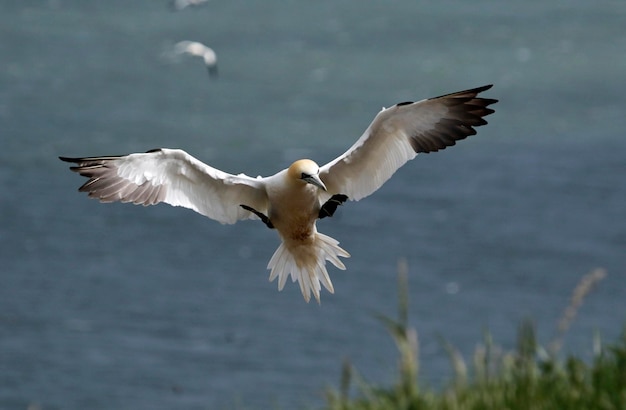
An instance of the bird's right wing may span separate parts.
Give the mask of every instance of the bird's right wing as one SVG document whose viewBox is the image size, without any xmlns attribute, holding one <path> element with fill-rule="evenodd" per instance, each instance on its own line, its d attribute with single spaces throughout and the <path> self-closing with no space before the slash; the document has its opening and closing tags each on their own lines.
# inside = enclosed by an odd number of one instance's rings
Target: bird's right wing
<svg viewBox="0 0 626 410">
<path fill-rule="evenodd" d="M 267 213 L 268 201 L 262 178 L 252 178 L 243 174 L 233 175 L 209 166 L 193 157 L 182 150 L 161 148 L 143 153 L 137 153 L 123 156 L 76 158 L 59 157 L 61 160 L 78 164 L 70 169 L 90 179 L 78 189 L 103 202 L 131 202 L 135 204 L 152 205 L 162 202 L 191 209 L 210 218 L 226 224 L 231 224 L 242 219 L 257 218 L 252 213 L 243 209 L 240 205 L 246 205 L 263 213 Z"/>
<path fill-rule="evenodd" d="M 494 112 L 489 106 L 498 100 L 477 97 L 478 94 L 489 89 L 491 85 L 481 87 L 414 102 L 400 103 L 379 112 L 359 140 L 341 156 L 320 168 L 320 177 L 328 189 L 327 195 L 338 194 L 347 195 L 350 200 L 359 200 L 369 195 L 382 186 L 400 167 L 420 153 L 434 152 L 453 145 L 458 141 L 476 133 L 475 127 L 487 124 L 483 117 Z"/>
</svg>

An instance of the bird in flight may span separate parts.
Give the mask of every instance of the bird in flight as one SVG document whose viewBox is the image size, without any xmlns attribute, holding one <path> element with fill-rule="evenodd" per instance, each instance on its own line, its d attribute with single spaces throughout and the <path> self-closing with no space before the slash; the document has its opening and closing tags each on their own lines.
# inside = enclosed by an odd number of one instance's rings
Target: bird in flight
<svg viewBox="0 0 626 410">
<path fill-rule="evenodd" d="M 169 2 L 169 6 L 172 11 L 180 11 L 189 7 L 196 7 L 204 5 L 209 1 L 207 0 L 172 0 Z"/>
<path fill-rule="evenodd" d="M 185 54 L 202 58 L 210 76 L 213 77 L 217 77 L 218 73 L 217 64 L 217 56 L 213 49 L 199 42 L 185 40 L 179 42 L 174 45 L 174 52 L 176 55 Z"/>
<path fill-rule="evenodd" d="M 163 202 L 188 208 L 224 224 L 232 224 L 243 219 L 259 219 L 269 228 L 277 231 L 281 242 L 268 264 L 270 282 L 278 277 L 278 289 L 282 290 L 289 276 L 293 282 L 298 282 L 304 299 L 309 302 L 312 293 L 319 303 L 322 284 L 331 294 L 334 290 L 326 266 L 326 260 L 343 271 L 346 267 L 340 259 L 350 257 L 349 253 L 340 247 L 338 241 L 317 231 L 316 220 L 334 215 L 338 206 L 348 200 L 359 201 L 379 189 L 400 167 L 420 153 L 436 152 L 476 133 L 475 127 L 487 124 L 485 117 L 495 111 L 488 107 L 498 100 L 477 96 L 493 85 L 476 88 L 414 102 L 403 102 L 381 110 L 363 134 L 345 153 L 321 167 L 310 159 L 300 159 L 272 176 L 252 178 L 244 174 L 230 174 L 207 165 L 182 150 L 162 148 L 127 155 L 77 158 L 59 157 L 64 161 L 75 164 L 70 169 L 89 179 L 78 190 L 104 202 L 130 202 L 146 206 Z"/>
</svg>

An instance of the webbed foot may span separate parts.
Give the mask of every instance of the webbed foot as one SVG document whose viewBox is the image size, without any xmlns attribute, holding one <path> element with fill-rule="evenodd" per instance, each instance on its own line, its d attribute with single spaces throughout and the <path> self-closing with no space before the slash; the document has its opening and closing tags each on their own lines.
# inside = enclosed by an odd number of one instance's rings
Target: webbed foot
<svg viewBox="0 0 626 410">
<path fill-rule="evenodd" d="M 272 223 L 269 218 L 264 214 L 258 211 L 253 208 L 243 204 L 240 204 L 241 207 L 246 210 L 253 213 L 254 214 L 259 217 L 264 224 L 270 229 L 274 229 L 274 227 Z"/>
<path fill-rule="evenodd" d="M 336 211 L 338 206 L 343 204 L 348 198 L 348 196 L 341 194 L 335 194 L 325 203 L 324 203 L 319 212 L 318 217 L 320 219 L 327 217 L 332 217 Z"/>
</svg>

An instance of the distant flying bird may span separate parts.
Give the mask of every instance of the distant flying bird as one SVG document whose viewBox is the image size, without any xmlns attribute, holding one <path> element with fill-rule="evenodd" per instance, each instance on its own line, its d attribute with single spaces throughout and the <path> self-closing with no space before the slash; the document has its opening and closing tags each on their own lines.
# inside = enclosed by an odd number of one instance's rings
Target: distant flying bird
<svg viewBox="0 0 626 410">
<path fill-rule="evenodd" d="M 180 11 L 188 7 L 194 7 L 203 5 L 209 2 L 207 1 L 209 0 L 172 0 L 168 3 L 172 11 Z"/>
<path fill-rule="evenodd" d="M 231 224 L 244 219 L 260 219 L 267 227 L 277 230 L 282 242 L 270 260 L 267 268 L 271 270 L 269 281 L 278 278 L 278 289 L 282 290 L 288 277 L 297 282 L 307 303 L 312 292 L 319 304 L 321 285 L 334 294 L 334 290 L 325 265 L 327 260 L 340 269 L 346 269 L 339 257 L 350 257 L 349 253 L 340 247 L 337 240 L 316 231 L 316 220 L 333 216 L 338 206 L 349 200 L 358 201 L 379 189 L 400 167 L 419 153 L 436 152 L 476 133 L 475 127 L 487 124 L 484 117 L 494 112 L 489 106 L 498 100 L 478 97 L 479 93 L 491 89 L 491 84 L 481 87 L 415 102 L 404 102 L 380 111 L 361 137 L 342 155 L 321 167 L 309 159 L 300 159 L 273 176 L 252 178 L 243 174 L 235 175 L 224 172 L 203 163 L 182 150 L 162 148 L 123 156 L 73 158 L 59 157 L 64 161 L 77 164 L 70 169 L 90 179 L 78 189 L 103 202 L 119 201 L 147 205 L 163 202 L 188 208 L 224 224 Z"/>
<path fill-rule="evenodd" d="M 186 54 L 202 58 L 210 76 L 216 77 L 218 73 L 217 68 L 217 56 L 213 49 L 210 48 L 199 42 L 191 41 L 182 41 L 174 44 L 174 54 Z"/>
</svg>

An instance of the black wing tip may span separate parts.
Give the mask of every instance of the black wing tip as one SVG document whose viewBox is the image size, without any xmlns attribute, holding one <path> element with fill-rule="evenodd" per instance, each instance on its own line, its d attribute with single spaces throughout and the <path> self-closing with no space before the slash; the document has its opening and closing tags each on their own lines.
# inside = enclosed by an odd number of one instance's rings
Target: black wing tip
<svg viewBox="0 0 626 410">
<path fill-rule="evenodd" d="M 492 88 L 493 86 L 493 84 L 489 84 L 482 86 L 466 90 L 460 92 L 463 93 L 474 93 L 478 94 L 482 92 L 486 91 Z M 455 94 L 457 93 L 452 93 Z"/>
<path fill-rule="evenodd" d="M 415 153 L 427 153 L 439 151 L 456 144 L 456 142 L 478 133 L 474 127 L 484 126 L 488 123 L 485 117 L 494 113 L 493 109 L 487 106 L 497 103 L 496 99 L 478 97 L 478 94 L 492 88 L 493 84 L 486 85 L 433 98 L 440 99 L 441 103 L 447 106 L 450 110 L 446 118 L 442 118 L 435 126 L 434 132 L 415 136 L 409 140 Z"/>
<path fill-rule="evenodd" d="M 218 65 L 207 65 L 207 69 L 209 77 L 209 78 L 214 79 L 218 79 L 219 77 Z"/>
<path fill-rule="evenodd" d="M 88 157 L 71 157 L 59 156 L 58 158 L 62 161 L 79 165 L 71 168 L 70 166 L 70 170 L 77 171 L 86 167 L 93 166 L 101 165 L 107 161 L 113 160 L 127 156 L 128 155 L 114 155 L 110 156 Z M 162 147 L 149 150 L 145 153 L 159 153 L 163 151 Z"/>
<path fill-rule="evenodd" d="M 78 163 L 79 162 L 94 161 L 98 161 L 115 159 L 120 158 L 125 156 L 127 155 L 112 155 L 110 156 L 88 157 L 67 157 L 59 156 L 58 158 L 63 161 L 68 162 Z"/>
<path fill-rule="evenodd" d="M 469 98 L 475 98 L 479 94 L 492 88 L 494 84 L 489 84 L 482 86 L 446 94 L 439 96 L 430 98 L 430 100 L 442 98 L 452 97 Z M 488 99 L 481 98 L 482 100 L 493 101 L 488 104 L 492 104 L 499 101 L 498 100 Z"/>
<path fill-rule="evenodd" d="M 61 161 L 73 163 L 78 163 L 80 159 L 81 158 L 77 158 L 69 157 L 60 156 L 58 157 Z"/>
</svg>

